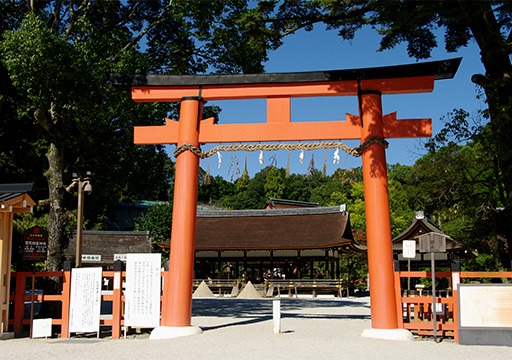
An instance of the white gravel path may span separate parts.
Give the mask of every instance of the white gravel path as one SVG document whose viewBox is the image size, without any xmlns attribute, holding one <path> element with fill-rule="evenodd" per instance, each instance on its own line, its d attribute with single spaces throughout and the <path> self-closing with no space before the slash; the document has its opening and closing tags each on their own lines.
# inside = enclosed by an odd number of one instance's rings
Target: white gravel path
<svg viewBox="0 0 512 360">
<path fill-rule="evenodd" d="M 369 298 L 332 299 L 281 299 L 282 334 L 273 334 L 272 299 L 257 300 L 224 298 L 220 299 L 193 299 L 193 324 L 201 327 L 204 332 L 200 335 L 164 340 L 149 340 L 147 333 L 118 340 L 75 337 L 71 339 L 17 339 L 0 341 L 0 359 L 140 359 L 144 360 L 157 359 L 288 359 L 339 359 L 405 360 L 441 358 L 450 360 L 465 359 L 491 360 L 512 359 L 512 346 L 461 346 L 448 339 L 436 344 L 431 340 L 417 339 L 411 342 L 405 342 L 364 338 L 360 336 L 361 330 L 371 328 Z"/>
</svg>

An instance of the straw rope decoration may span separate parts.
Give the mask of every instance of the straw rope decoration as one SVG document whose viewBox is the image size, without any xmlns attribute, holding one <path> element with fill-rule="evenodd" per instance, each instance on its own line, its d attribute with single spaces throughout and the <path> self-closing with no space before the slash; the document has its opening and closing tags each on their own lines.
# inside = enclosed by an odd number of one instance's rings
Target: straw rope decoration
<svg viewBox="0 0 512 360">
<path fill-rule="evenodd" d="M 290 150 L 288 150 L 288 154 L 287 165 L 286 169 L 285 178 L 289 178 L 290 176 Z"/>
<path fill-rule="evenodd" d="M 286 144 L 245 144 L 223 145 L 219 145 L 208 151 L 204 152 L 200 149 L 188 143 L 183 144 L 176 148 L 173 155 L 176 157 L 184 151 L 189 150 L 201 159 L 208 158 L 221 151 L 235 152 L 238 151 L 266 151 L 289 150 L 303 150 L 310 151 L 320 149 L 340 149 L 350 155 L 356 157 L 360 157 L 366 148 L 368 148 L 371 144 L 376 143 L 387 149 L 390 144 L 384 139 L 376 137 L 372 137 L 359 146 L 351 148 L 344 144 L 339 142 L 326 142 L 308 143 Z M 220 160 L 219 162 L 219 169 L 220 167 Z M 219 161 L 221 158 L 219 155 Z"/>
<path fill-rule="evenodd" d="M 327 160 L 327 149 L 325 149 L 324 160 L 322 173 L 322 177 L 325 177 L 326 176 Z"/>
</svg>

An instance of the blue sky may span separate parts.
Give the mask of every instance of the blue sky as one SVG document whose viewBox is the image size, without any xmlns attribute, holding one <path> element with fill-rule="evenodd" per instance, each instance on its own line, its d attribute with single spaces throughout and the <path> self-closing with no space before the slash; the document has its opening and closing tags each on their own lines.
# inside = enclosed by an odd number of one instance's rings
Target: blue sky
<svg viewBox="0 0 512 360">
<path fill-rule="evenodd" d="M 265 65 L 266 72 L 291 72 L 346 69 L 397 65 L 416 63 L 415 59 L 408 57 L 405 43 L 393 49 L 377 53 L 380 38 L 375 30 L 367 29 L 358 32 L 352 41 L 344 41 L 333 31 L 327 31 L 321 26 L 317 26 L 312 32 L 301 31 L 286 38 L 281 48 L 269 54 L 269 60 Z M 454 79 L 436 81 L 433 93 L 383 96 L 382 101 L 384 115 L 397 110 L 398 119 L 417 118 L 432 118 L 433 134 L 437 133 L 444 125 L 440 119 L 455 108 L 462 108 L 474 115 L 484 107 L 483 101 L 477 99 L 477 89 L 471 81 L 471 75 L 484 72 L 479 55 L 479 50 L 474 41 L 467 47 L 456 53 L 446 53 L 441 35 L 437 42 L 442 45 L 433 51 L 431 61 L 462 57 L 462 62 Z M 292 121 L 322 121 L 345 120 L 345 113 L 358 114 L 357 97 L 317 98 L 292 99 Z M 222 108 L 219 120 L 221 124 L 238 123 L 257 123 L 266 121 L 266 101 L 259 100 L 238 100 L 214 102 Z M 389 139 L 390 146 L 386 153 L 388 163 L 411 165 L 425 153 L 419 139 Z M 242 172 L 244 164 L 244 153 L 231 153 L 223 152 L 221 166 L 219 170 L 217 156 L 210 158 L 210 172 L 212 176 L 220 175 L 228 181 L 232 178 L 237 166 Z M 264 152 L 264 163 L 260 164 L 258 160 L 259 152 L 247 152 L 248 171 L 251 177 L 270 163 L 272 156 L 278 162 L 276 166 L 286 168 L 288 151 Z M 290 173 L 305 174 L 313 153 L 316 168 L 322 171 L 324 160 L 324 149 L 305 153 L 304 163 L 299 162 L 300 151 L 292 151 L 290 158 Z M 346 169 L 362 166 L 361 160 L 340 152 L 340 164 L 333 164 L 333 150 L 327 150 L 327 173 L 331 174 L 339 167 Z M 350 146 L 359 146 L 359 141 L 340 140 Z M 203 150 L 208 150 L 219 144 L 208 144 L 203 146 Z M 201 160 L 200 166 L 206 170 L 208 160 Z M 176 148 L 172 144 L 168 149 L 172 152 Z"/>
</svg>

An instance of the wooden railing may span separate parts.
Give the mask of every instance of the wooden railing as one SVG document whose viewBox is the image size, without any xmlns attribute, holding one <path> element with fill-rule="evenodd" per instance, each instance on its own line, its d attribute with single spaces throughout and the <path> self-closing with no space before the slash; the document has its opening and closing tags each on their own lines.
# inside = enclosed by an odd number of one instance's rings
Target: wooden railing
<svg viewBox="0 0 512 360">
<path fill-rule="evenodd" d="M 340 297 L 342 296 L 343 286 L 343 281 L 336 279 L 301 279 L 279 280 L 269 279 L 271 280 L 266 280 L 266 287 L 272 295 L 275 289 L 280 296 L 281 291 L 287 291 L 291 297 L 293 291 L 296 297 L 299 292 L 310 292 L 315 297 L 319 292 L 328 293 L 333 293 Z"/>
<path fill-rule="evenodd" d="M 197 289 L 204 280 L 205 283 L 210 289 L 213 293 L 217 293 L 220 297 L 221 296 L 227 293 L 236 295 L 241 286 L 243 287 L 244 285 L 240 280 L 236 279 L 194 279 L 193 284 L 193 290 Z M 235 293 L 233 289 L 237 289 Z"/>
<path fill-rule="evenodd" d="M 61 338 L 69 338 L 69 311 L 71 280 L 71 271 L 60 271 L 58 272 L 36 272 L 35 276 L 39 278 L 46 277 L 58 278 L 54 280 L 61 283 L 61 293 L 56 295 L 42 294 L 44 295 L 34 295 L 34 301 L 41 302 L 46 302 L 55 301 L 61 303 L 61 318 L 52 318 L 52 325 L 56 325 L 61 327 Z M 107 295 L 102 295 L 101 301 L 112 301 L 112 314 L 108 314 L 100 320 L 100 326 L 112 326 L 112 339 L 118 339 L 121 334 L 121 327 L 125 324 L 122 315 L 122 310 L 124 303 L 124 295 L 122 295 L 122 284 L 125 274 L 121 271 L 103 271 L 103 278 L 106 278 L 114 284 L 118 281 L 119 286 L 114 286 L 113 290 Z M 10 316 L 9 324 L 13 326 L 13 330 L 16 337 L 22 336 L 23 330 L 23 325 L 27 325 L 32 326 L 29 319 L 25 317 L 25 302 L 32 301 L 32 295 L 25 295 L 26 285 L 26 279 L 33 276 L 33 272 L 12 272 L 11 276 L 15 282 L 15 294 L 10 296 L 10 301 L 14 302 L 14 312 Z"/>
<path fill-rule="evenodd" d="M 420 335 L 429 335 L 433 333 L 433 300 L 431 295 L 417 294 L 411 294 L 400 287 L 401 278 L 412 278 L 431 277 L 431 273 L 426 271 L 415 271 L 411 272 L 395 271 L 395 288 L 398 328 L 408 329 Z M 436 332 L 442 336 L 452 337 L 458 343 L 458 328 L 457 287 L 452 285 L 468 279 L 497 278 L 506 278 L 510 281 L 512 277 L 512 272 L 436 272 L 436 278 L 449 278 L 451 283 L 449 291 L 439 292 L 441 296 L 436 298 L 436 303 L 443 303 L 443 313 L 436 316 Z M 121 330 L 124 325 L 123 312 L 125 298 L 123 294 L 124 271 L 104 271 L 102 276 L 110 281 L 109 291 L 102 294 L 102 301 L 112 301 L 112 314 L 104 314 L 100 320 L 100 326 L 110 326 L 112 330 L 112 339 L 118 339 L 121 335 Z M 60 278 L 61 288 L 60 294 L 54 295 L 47 294 L 39 295 L 34 295 L 34 300 L 40 302 L 56 301 L 61 303 L 61 318 L 52 318 L 52 325 L 61 326 L 61 338 L 69 338 L 69 308 L 71 284 L 71 271 L 60 271 L 58 272 L 39 272 L 35 273 L 36 278 L 45 277 Z M 24 317 L 25 302 L 32 301 L 32 295 L 25 295 L 27 280 L 33 276 L 33 272 L 15 272 L 10 274 L 14 280 L 10 282 L 14 287 L 14 293 L 9 300 L 14 303 L 14 310 L 10 315 L 9 324 L 12 326 L 16 337 L 22 336 L 24 324 L 31 326 L 30 319 Z M 304 290 L 313 292 L 322 291 L 335 291 L 340 296 L 343 289 L 342 280 L 299 280 L 292 280 L 270 280 L 265 284 L 267 289 L 274 287 L 278 292 L 287 290 L 292 291 Z M 242 285 L 236 280 L 205 280 L 211 288 L 226 288 Z M 168 272 L 163 271 L 163 287 L 168 286 Z M 162 301 L 162 314 L 166 313 L 167 302 Z M 194 286 L 198 286 L 201 280 L 195 280 Z"/>
<path fill-rule="evenodd" d="M 395 271 L 395 291 L 397 315 L 398 324 L 399 328 L 411 330 L 421 336 L 432 335 L 434 331 L 433 310 L 433 299 L 432 295 L 424 295 L 422 290 L 421 295 L 416 292 L 413 294 L 401 288 L 401 278 L 432 278 L 431 272 L 425 271 Z M 503 278 L 512 279 L 512 272 L 468 272 L 455 271 L 451 272 L 436 272 L 436 279 L 441 278 L 448 278 L 450 285 L 448 290 L 436 292 L 436 304 L 442 304 L 443 309 L 441 313 L 437 312 L 436 325 L 436 331 L 439 336 L 449 337 L 453 337 L 455 342 L 458 342 L 458 323 L 457 284 L 462 282 L 466 279 Z"/>
</svg>

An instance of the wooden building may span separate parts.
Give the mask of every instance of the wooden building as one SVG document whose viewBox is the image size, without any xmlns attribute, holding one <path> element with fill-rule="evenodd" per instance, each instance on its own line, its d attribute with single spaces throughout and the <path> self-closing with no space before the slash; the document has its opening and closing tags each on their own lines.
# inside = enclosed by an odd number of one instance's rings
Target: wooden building
<svg viewBox="0 0 512 360">
<path fill-rule="evenodd" d="M 395 259 L 400 261 L 401 270 L 407 270 L 408 259 L 404 259 L 402 255 L 402 245 L 404 240 L 416 240 L 416 258 L 410 259 L 411 269 L 416 269 L 420 266 L 430 266 L 431 258 L 431 253 L 426 253 L 423 254 L 418 252 L 419 246 L 419 236 L 425 234 L 433 232 L 446 236 L 446 253 L 435 253 L 435 261 L 441 266 L 449 266 L 449 263 L 453 260 L 458 260 L 467 254 L 465 247 L 463 245 L 444 233 L 440 228 L 426 217 L 425 217 L 423 212 L 418 211 L 410 226 L 392 240 L 393 244 L 393 251 Z"/>
<path fill-rule="evenodd" d="M 343 211 L 344 207 L 334 206 L 330 207 L 297 207 L 254 210 L 241 210 L 197 211 L 195 254 L 196 261 L 195 270 L 195 278 L 244 277 L 256 282 L 261 281 L 267 276 L 284 275 L 286 279 L 308 277 L 340 278 L 339 259 L 343 252 L 365 252 L 366 248 L 356 243 L 351 230 L 349 213 Z M 314 261 L 326 262 L 325 270 L 322 274 L 314 268 Z M 165 248 L 169 248 L 169 241 L 158 244 Z"/>
<path fill-rule="evenodd" d="M 82 258 L 82 266 L 86 267 L 91 266 L 100 266 L 107 270 L 112 269 L 114 261 L 117 259 L 122 260 L 127 253 L 148 253 L 152 252 L 151 240 L 148 231 L 83 231 Z M 65 260 L 75 260 L 76 231 L 72 231 L 69 235 L 68 239 L 68 243 L 64 250 L 64 254 Z"/>
</svg>

